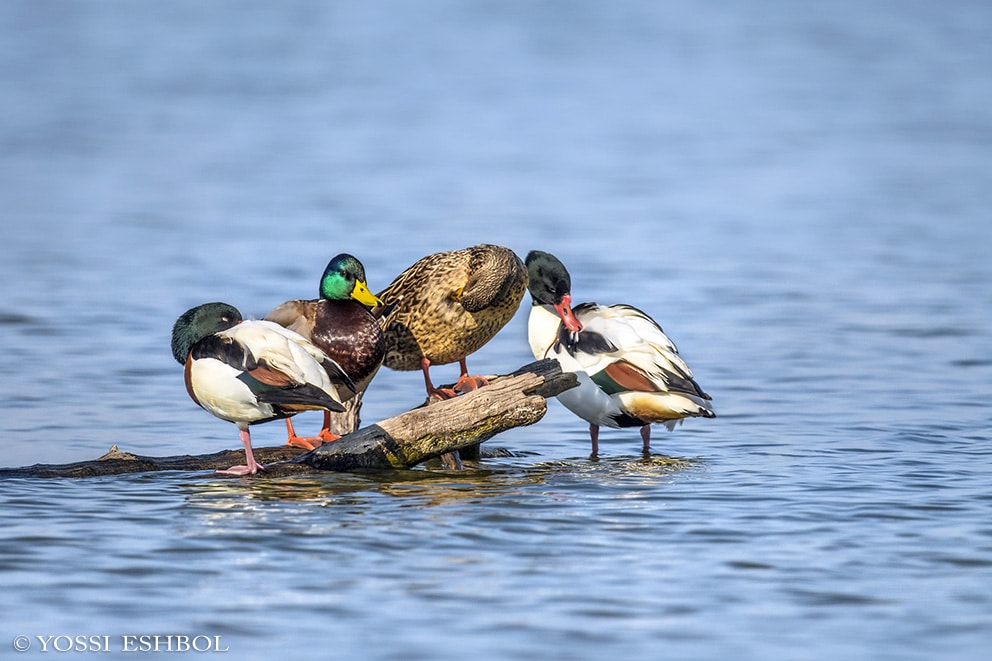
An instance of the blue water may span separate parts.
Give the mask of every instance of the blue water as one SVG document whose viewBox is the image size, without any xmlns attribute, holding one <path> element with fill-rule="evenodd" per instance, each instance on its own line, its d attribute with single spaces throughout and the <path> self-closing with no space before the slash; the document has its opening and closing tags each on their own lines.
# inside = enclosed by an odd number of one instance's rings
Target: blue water
<svg viewBox="0 0 992 661">
<path fill-rule="evenodd" d="M 458 475 L 433 466 L 383 474 L 222 480 L 206 473 L 167 473 L 75 480 L 0 479 L 0 658 L 27 640 L 31 658 L 78 635 L 109 637 L 110 657 L 121 656 L 130 635 L 217 636 L 236 658 L 447 659 L 983 659 L 992 647 L 992 221 L 992 5 L 981 2 L 623 2 L 154 3 L 16 0 L 0 4 L 0 282 L 0 465 L 62 463 L 98 457 L 113 444 L 138 455 L 194 454 L 239 447 L 236 430 L 191 403 L 168 347 L 172 321 L 192 304 L 222 299 L 257 317 L 287 298 L 314 295 L 322 266 L 341 250 L 360 256 L 374 291 L 423 254 L 486 242 L 553 251 L 571 268 L 575 299 L 631 303 L 658 318 L 715 401 L 720 417 L 657 431 L 647 460 L 635 430 L 604 430 L 599 461 L 590 460 L 586 425 L 553 401 L 541 423 L 502 434 L 487 443 L 516 452 Z M 372 423 L 422 401 L 420 375 L 382 370 L 367 396 L 362 418 Z M 468 365 L 477 373 L 503 373 L 528 362 L 526 306 Z M 255 428 L 256 445 L 280 444 L 285 430 L 277 424 Z"/>
</svg>

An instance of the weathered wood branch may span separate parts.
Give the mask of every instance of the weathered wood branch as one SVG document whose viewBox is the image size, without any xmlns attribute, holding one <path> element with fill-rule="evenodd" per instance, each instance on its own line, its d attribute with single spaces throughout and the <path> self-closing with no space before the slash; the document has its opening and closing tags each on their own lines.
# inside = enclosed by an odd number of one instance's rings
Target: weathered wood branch
<svg viewBox="0 0 992 661">
<path fill-rule="evenodd" d="M 491 378 L 490 385 L 452 399 L 417 408 L 343 436 L 338 440 L 301 455 L 298 449 L 286 446 L 254 449 L 256 459 L 267 465 L 266 477 L 324 470 L 344 472 L 396 468 L 408 468 L 444 454 L 481 443 L 506 430 L 535 423 L 546 413 L 546 399 L 574 386 L 576 382 L 574 374 L 563 373 L 555 360 L 542 360 L 525 366 L 510 374 Z M 199 456 L 145 457 L 119 451 L 115 445 L 108 454 L 96 460 L 60 465 L 37 465 L 18 468 L 0 469 L 0 479 L 7 477 L 80 477 L 169 470 L 193 471 L 222 469 L 244 461 L 243 450 L 230 450 Z"/>
</svg>

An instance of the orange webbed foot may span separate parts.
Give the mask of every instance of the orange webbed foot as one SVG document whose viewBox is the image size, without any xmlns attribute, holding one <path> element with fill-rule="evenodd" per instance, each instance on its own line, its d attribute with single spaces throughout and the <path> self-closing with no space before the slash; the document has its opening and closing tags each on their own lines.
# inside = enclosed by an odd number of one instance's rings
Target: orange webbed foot
<svg viewBox="0 0 992 661">
<path fill-rule="evenodd" d="M 428 399 L 431 400 L 441 401 L 454 398 L 458 395 L 454 389 L 441 387 L 443 388 L 432 388 L 428 390 Z"/>
<path fill-rule="evenodd" d="M 321 443 L 326 443 L 335 441 L 341 438 L 341 435 L 336 434 L 332 432 L 329 429 L 325 428 L 320 431 L 318 435 Z"/>
<path fill-rule="evenodd" d="M 286 422 L 288 437 L 287 444 L 288 446 L 301 448 L 307 450 L 312 450 L 318 447 L 327 441 L 334 440 L 338 437 L 330 433 L 326 428 L 322 428 L 318 436 L 312 437 L 301 437 L 297 435 L 290 419 L 286 417 Z M 328 436 L 333 436 L 333 438 L 328 438 Z"/>
<path fill-rule="evenodd" d="M 290 436 L 287 441 L 287 446 L 296 447 L 307 450 L 312 450 L 322 445 L 324 441 L 318 437 L 306 437 Z"/>
<path fill-rule="evenodd" d="M 455 390 L 465 393 L 474 391 L 482 387 L 489 385 L 489 381 L 485 378 L 481 376 L 470 376 L 467 374 L 462 374 L 454 387 Z"/>
</svg>

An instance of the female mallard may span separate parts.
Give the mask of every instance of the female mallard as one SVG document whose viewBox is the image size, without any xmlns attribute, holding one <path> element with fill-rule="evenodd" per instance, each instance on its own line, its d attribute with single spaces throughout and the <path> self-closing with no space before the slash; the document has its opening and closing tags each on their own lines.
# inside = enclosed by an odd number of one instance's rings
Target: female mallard
<svg viewBox="0 0 992 661">
<path fill-rule="evenodd" d="M 526 287 L 527 273 L 523 263 L 512 250 L 499 246 L 483 244 L 465 249 L 428 255 L 409 267 L 377 296 L 393 309 L 384 314 L 382 321 L 387 348 L 383 364 L 394 370 L 423 370 L 428 397 L 449 398 L 456 394 L 451 390 L 434 388 L 429 375 L 429 365 L 460 362 L 460 377 L 455 385 L 456 390 L 472 390 L 488 382 L 482 377 L 469 377 L 465 357 L 480 349 L 511 319 L 518 308 Z"/>
<path fill-rule="evenodd" d="M 249 425 L 292 416 L 304 410 L 343 410 L 341 401 L 355 394 L 354 384 L 336 364 L 300 335 L 268 321 L 243 321 L 239 310 L 225 303 L 215 302 L 192 308 L 181 315 L 173 326 L 171 348 L 176 361 L 185 366 L 185 380 L 187 391 L 194 402 L 217 417 L 237 424 L 246 455 L 246 465 L 232 467 L 217 473 L 235 475 L 254 474 L 265 467 L 256 462 L 252 452 Z"/>
<path fill-rule="evenodd" d="M 558 395 L 559 402 L 589 423 L 593 457 L 598 454 L 599 426 L 619 427 L 640 427 L 644 452 L 649 453 L 651 422 L 663 422 L 670 430 L 685 417 L 715 417 L 708 395 L 702 391 L 675 347 L 656 322 L 638 309 L 625 305 L 600 306 L 594 303 L 583 303 L 571 309 L 570 276 L 563 264 L 550 253 L 531 250 L 526 259 L 533 305 L 528 322 L 529 343 L 536 358 L 556 357 L 564 370 L 576 373 L 579 385 Z"/>
<path fill-rule="evenodd" d="M 367 286 L 364 267 L 358 259 L 349 254 L 342 253 L 334 257 L 327 265 L 320 280 L 318 300 L 286 300 L 264 318 L 298 333 L 315 345 L 340 366 L 355 384 L 358 393 L 363 393 L 381 365 L 387 347 L 381 328 L 366 306 L 381 306 L 381 301 L 370 292 Z M 325 411 L 323 425 L 317 437 L 299 438 L 287 417 L 288 444 L 311 449 L 326 441 L 335 440 L 338 436 L 330 432 L 330 413 Z"/>
</svg>

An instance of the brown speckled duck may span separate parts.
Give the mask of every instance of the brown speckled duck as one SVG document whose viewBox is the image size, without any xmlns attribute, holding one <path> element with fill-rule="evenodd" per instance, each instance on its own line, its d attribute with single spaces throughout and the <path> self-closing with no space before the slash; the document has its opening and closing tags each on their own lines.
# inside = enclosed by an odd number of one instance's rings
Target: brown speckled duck
<svg viewBox="0 0 992 661">
<path fill-rule="evenodd" d="M 459 250 L 432 254 L 422 258 L 400 274 L 389 286 L 377 295 L 388 307 L 381 320 L 386 342 L 385 366 L 395 370 L 423 370 L 428 397 L 445 399 L 456 395 L 453 390 L 434 388 L 429 375 L 429 366 L 459 362 L 460 376 L 454 390 L 470 391 L 488 383 L 483 377 L 467 375 L 466 357 L 481 348 L 511 319 L 517 310 L 527 286 L 527 271 L 522 261 L 512 250 L 501 246 L 483 244 Z"/>
<path fill-rule="evenodd" d="M 364 267 L 359 260 L 350 254 L 342 253 L 329 262 L 320 280 L 319 299 L 285 301 L 264 318 L 298 333 L 310 341 L 341 367 L 354 383 L 359 394 L 364 391 L 380 367 L 386 350 L 386 343 L 378 322 L 369 311 L 369 307 L 381 306 L 381 301 L 367 289 Z M 338 436 L 330 432 L 330 414 L 325 413 L 323 426 L 317 437 L 302 438 L 297 436 L 289 418 L 286 419 L 289 445 L 312 448 L 326 441 L 335 440 Z"/>
</svg>

